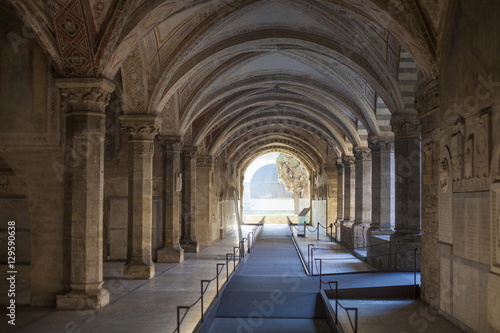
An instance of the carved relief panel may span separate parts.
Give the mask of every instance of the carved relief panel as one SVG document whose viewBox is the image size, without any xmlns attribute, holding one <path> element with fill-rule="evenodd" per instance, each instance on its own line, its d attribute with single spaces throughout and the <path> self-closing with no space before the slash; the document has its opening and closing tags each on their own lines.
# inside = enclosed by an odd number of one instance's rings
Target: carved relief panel
<svg viewBox="0 0 500 333">
<path fill-rule="evenodd" d="M 452 176 L 454 181 L 463 179 L 462 173 L 463 169 L 464 144 L 464 122 L 458 122 L 454 127 L 452 136 L 450 141 L 452 158 Z"/>
<path fill-rule="evenodd" d="M 469 137 L 465 143 L 464 154 L 464 179 L 470 179 L 474 177 L 473 173 L 474 167 L 473 169 L 474 151 L 474 139 L 473 135 L 469 136 Z"/>
<path fill-rule="evenodd" d="M 490 158 L 489 153 L 490 147 L 490 143 L 489 136 L 490 138 L 489 121 L 490 117 L 488 113 L 475 118 L 473 123 L 474 129 L 474 144 L 474 164 L 475 176 L 479 178 L 485 177 L 489 177 L 489 164 Z"/>
</svg>

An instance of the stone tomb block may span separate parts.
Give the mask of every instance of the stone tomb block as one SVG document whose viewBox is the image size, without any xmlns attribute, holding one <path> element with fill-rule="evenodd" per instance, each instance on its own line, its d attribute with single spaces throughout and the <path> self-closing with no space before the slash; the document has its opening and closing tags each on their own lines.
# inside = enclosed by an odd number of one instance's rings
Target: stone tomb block
<svg viewBox="0 0 500 333">
<path fill-rule="evenodd" d="M 490 225 L 490 196 L 488 192 L 472 192 L 468 193 L 453 193 L 453 254 L 460 257 L 489 265 L 490 263 L 490 234 L 491 230 Z"/>
</svg>

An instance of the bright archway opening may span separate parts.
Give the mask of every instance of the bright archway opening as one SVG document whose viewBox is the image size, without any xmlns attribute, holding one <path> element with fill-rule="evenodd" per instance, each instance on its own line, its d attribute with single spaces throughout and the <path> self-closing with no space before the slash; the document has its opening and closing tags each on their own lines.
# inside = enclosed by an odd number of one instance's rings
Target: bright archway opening
<svg viewBox="0 0 500 333">
<path fill-rule="evenodd" d="M 298 220 L 297 215 L 302 209 L 310 206 L 309 190 L 310 182 L 310 174 L 301 162 L 293 156 L 277 152 L 273 152 L 261 156 L 255 159 L 247 168 L 244 174 L 243 187 L 243 221 L 246 223 L 255 223 L 259 222 L 274 223 L 287 223 L 289 218 L 294 224 Z"/>
</svg>

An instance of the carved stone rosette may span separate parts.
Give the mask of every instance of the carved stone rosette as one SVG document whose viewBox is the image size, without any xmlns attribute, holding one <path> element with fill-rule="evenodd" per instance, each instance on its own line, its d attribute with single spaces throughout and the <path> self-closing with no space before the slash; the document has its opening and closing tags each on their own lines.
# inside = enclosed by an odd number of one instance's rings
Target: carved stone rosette
<svg viewBox="0 0 500 333">
<path fill-rule="evenodd" d="M 121 125 L 121 129 L 122 133 L 129 135 L 130 139 L 137 140 L 153 140 L 158 133 L 157 129 L 154 124 L 156 116 L 152 115 L 125 115 L 120 117 Z"/>
<path fill-rule="evenodd" d="M 107 80 L 103 79 L 87 78 L 61 78 L 56 80 L 56 86 L 61 89 L 61 94 L 63 105 L 68 113 L 82 112 L 87 112 L 91 111 L 96 112 L 104 112 L 105 108 L 108 104 L 111 94 L 115 90 L 115 85 Z"/>
<path fill-rule="evenodd" d="M 371 151 L 369 148 L 365 147 L 355 147 L 353 153 L 354 151 L 354 156 L 356 160 L 367 160 L 371 159 Z"/>
<path fill-rule="evenodd" d="M 372 152 L 377 151 L 381 151 L 394 152 L 394 138 L 390 137 L 385 137 L 375 136 L 369 138 L 369 147 Z"/>
<path fill-rule="evenodd" d="M 421 134 L 421 126 L 420 121 L 416 115 L 394 114 L 391 120 L 391 126 L 396 138 L 420 138 Z"/>
</svg>

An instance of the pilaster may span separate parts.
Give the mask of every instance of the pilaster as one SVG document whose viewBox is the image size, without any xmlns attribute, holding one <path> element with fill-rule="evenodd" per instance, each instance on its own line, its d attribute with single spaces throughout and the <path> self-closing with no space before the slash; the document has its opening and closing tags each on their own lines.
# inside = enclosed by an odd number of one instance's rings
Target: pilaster
<svg viewBox="0 0 500 333">
<path fill-rule="evenodd" d="M 155 268 L 152 258 L 152 170 L 154 147 L 154 141 L 157 131 L 154 125 L 155 115 L 142 115 L 128 115 L 120 117 L 123 133 L 128 135 L 129 157 L 128 200 L 128 229 L 127 260 L 123 270 L 123 277 L 129 279 L 150 279 L 154 277 L 155 273 Z"/>
<path fill-rule="evenodd" d="M 65 282 L 69 291 L 57 296 L 57 309 L 97 309 L 109 305 L 109 293 L 103 286 L 103 217 L 104 161 L 105 109 L 115 85 L 104 79 L 57 79 L 56 84 L 61 90 L 63 105 L 67 113 L 66 122 L 66 149 L 68 153 L 66 157 L 68 168 L 65 177 L 66 194 L 65 199 L 65 230 L 66 248 L 64 261 L 65 269 Z M 69 163 L 73 161 L 80 161 L 77 163 Z"/>
</svg>

